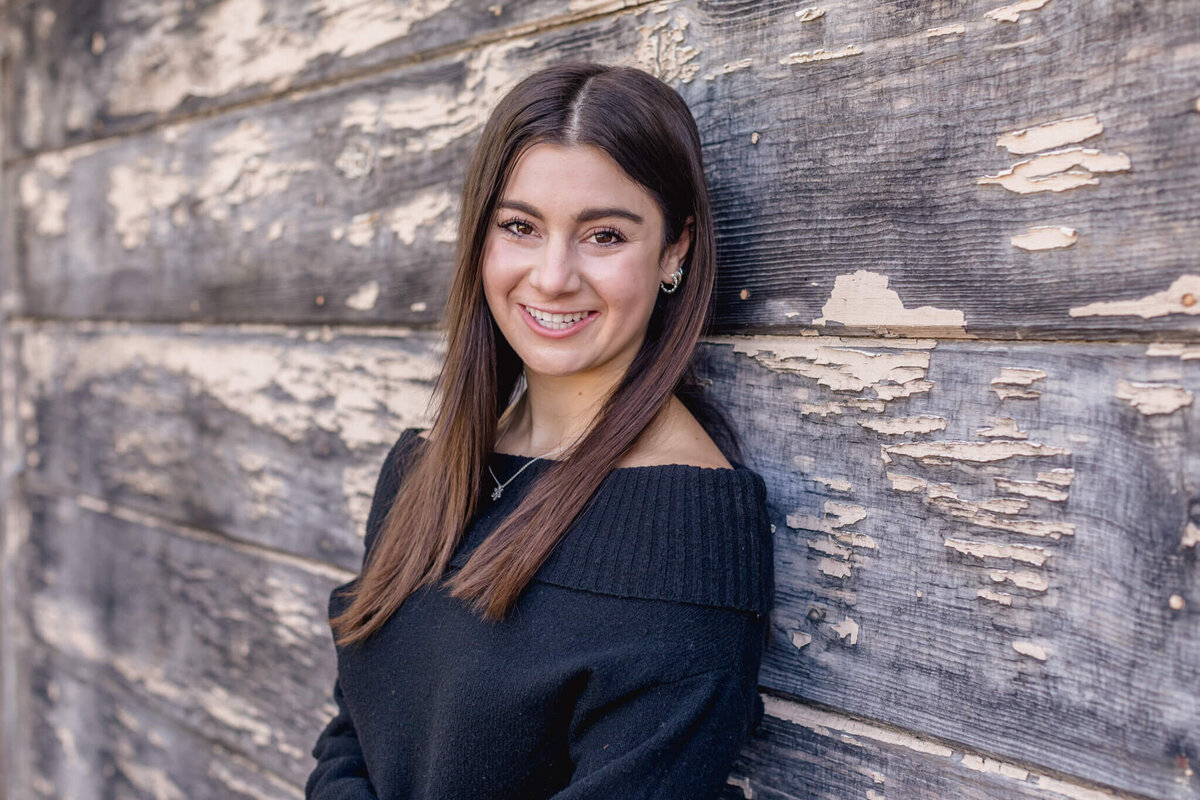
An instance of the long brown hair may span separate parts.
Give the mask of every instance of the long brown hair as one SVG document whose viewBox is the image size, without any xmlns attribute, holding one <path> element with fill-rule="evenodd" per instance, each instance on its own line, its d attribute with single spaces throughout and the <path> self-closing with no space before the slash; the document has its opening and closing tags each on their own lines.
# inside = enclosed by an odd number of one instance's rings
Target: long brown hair
<svg viewBox="0 0 1200 800">
<path fill-rule="evenodd" d="M 580 442 L 536 480 L 514 511 L 475 550 L 466 564 L 445 583 L 450 593 L 490 620 L 501 620 L 604 480 L 674 393 L 730 455 L 741 457 L 732 430 L 718 410 L 706 402 L 692 363 L 695 348 L 708 323 L 716 269 L 712 217 L 697 126 L 683 98 L 660 80 L 638 69 L 590 64 L 561 64 L 538 71 L 517 84 L 491 111 L 464 182 L 454 278 L 445 310 L 448 350 L 433 394 L 439 401 L 430 436 L 410 464 L 360 575 L 345 592 L 352 602 L 331 623 L 338 645 L 361 642 L 379 628 L 414 591 L 440 580 L 478 506 L 488 457 L 494 448 L 500 418 L 512 400 L 524 366 L 495 324 L 484 296 L 481 269 L 483 247 L 495 206 L 519 156 L 533 144 L 586 145 L 600 148 L 655 199 L 665 219 L 663 247 L 678 240 L 690 215 L 694 220 L 682 283 L 674 294 L 659 293 L 641 348 Z"/>
</svg>

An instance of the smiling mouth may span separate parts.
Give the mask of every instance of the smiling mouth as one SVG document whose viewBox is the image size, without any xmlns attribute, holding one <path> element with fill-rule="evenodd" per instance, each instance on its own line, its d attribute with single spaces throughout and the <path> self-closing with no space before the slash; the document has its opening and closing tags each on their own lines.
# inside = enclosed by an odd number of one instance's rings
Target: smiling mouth
<svg viewBox="0 0 1200 800">
<path fill-rule="evenodd" d="M 543 327 L 552 330 L 563 330 L 586 318 L 593 312 L 589 311 L 581 311 L 561 313 L 548 312 L 528 306 L 523 306 L 526 312 Z"/>
</svg>

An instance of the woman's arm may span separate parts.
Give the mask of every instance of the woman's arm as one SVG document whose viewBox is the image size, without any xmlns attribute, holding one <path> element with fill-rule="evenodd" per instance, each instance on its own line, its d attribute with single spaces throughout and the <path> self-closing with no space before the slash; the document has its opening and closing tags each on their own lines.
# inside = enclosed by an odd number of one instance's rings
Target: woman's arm
<svg viewBox="0 0 1200 800">
<path fill-rule="evenodd" d="M 607 696 L 602 692 L 581 698 L 570 724 L 569 754 L 576 767 L 569 784 L 551 800 L 713 800 L 719 796 L 735 760 L 758 718 L 756 678 L 739 669 L 720 668 L 665 683 L 643 686 L 622 696 Z"/>
</svg>

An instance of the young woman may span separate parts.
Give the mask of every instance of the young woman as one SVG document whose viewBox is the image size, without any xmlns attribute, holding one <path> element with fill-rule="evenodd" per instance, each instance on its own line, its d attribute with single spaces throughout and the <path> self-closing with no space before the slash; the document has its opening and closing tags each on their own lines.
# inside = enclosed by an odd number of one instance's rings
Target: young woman
<svg viewBox="0 0 1200 800">
<path fill-rule="evenodd" d="M 700 800 L 718 797 L 743 743 L 763 713 L 756 685 L 773 597 L 772 545 L 763 478 L 741 464 L 729 427 L 705 400 L 692 370 L 693 351 L 706 322 L 715 273 L 712 220 L 696 124 L 680 96 L 654 77 L 634 69 L 575 64 L 550 67 L 523 80 L 492 110 L 465 181 L 455 275 L 446 311 L 448 345 L 430 431 L 404 430 L 383 464 L 368 518 L 362 574 L 331 593 L 329 609 L 339 665 L 333 695 L 338 710 L 316 740 L 306 794 L 309 799 Z"/>
</svg>

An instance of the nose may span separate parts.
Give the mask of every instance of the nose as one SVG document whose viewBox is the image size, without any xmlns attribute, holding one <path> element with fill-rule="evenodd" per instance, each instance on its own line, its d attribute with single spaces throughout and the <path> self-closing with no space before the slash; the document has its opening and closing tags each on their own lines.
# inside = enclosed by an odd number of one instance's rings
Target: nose
<svg viewBox="0 0 1200 800">
<path fill-rule="evenodd" d="M 551 240 L 539 250 L 528 277 L 530 285 L 547 297 L 574 292 L 579 286 L 581 281 L 576 260 L 576 254 L 567 239 Z"/>
</svg>

